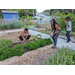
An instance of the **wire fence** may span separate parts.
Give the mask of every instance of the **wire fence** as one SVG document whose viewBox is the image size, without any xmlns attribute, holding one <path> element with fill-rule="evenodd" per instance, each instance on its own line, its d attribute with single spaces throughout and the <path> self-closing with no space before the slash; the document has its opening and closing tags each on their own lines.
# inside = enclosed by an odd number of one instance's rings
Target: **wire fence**
<svg viewBox="0 0 75 75">
<path fill-rule="evenodd" d="M 16 22 L 20 22 L 19 21 L 18 19 L 0 19 L 0 24 L 4 24 Z"/>
<path fill-rule="evenodd" d="M 50 21 L 38 20 L 30 20 L 33 22 L 38 24 L 49 25 L 50 25 Z"/>
<path fill-rule="evenodd" d="M 18 19 L 0 19 L 0 24 L 4 24 L 16 22 L 20 22 L 19 21 Z M 33 22 L 37 24 L 50 25 L 50 21 L 38 20 L 30 20 Z"/>
</svg>

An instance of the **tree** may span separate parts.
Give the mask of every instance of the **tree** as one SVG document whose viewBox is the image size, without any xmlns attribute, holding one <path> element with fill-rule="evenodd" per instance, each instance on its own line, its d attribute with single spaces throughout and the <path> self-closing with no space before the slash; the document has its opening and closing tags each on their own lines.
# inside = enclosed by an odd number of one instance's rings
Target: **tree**
<svg viewBox="0 0 75 75">
<path fill-rule="evenodd" d="M 73 13 L 75 16 L 75 9 L 52 9 L 51 8 L 50 13 L 52 16 L 52 12 L 56 10 L 57 10 L 61 13 L 63 13 L 63 12 L 67 15 L 69 13 Z"/>
<path fill-rule="evenodd" d="M 19 9 L 18 16 L 19 14 L 19 17 L 25 16 L 30 15 L 28 16 L 33 16 L 33 12 L 35 16 L 37 12 L 36 13 L 36 9 L 23 9 Z M 34 10 L 34 12 L 32 11 Z"/>
<path fill-rule="evenodd" d="M 29 16 L 27 15 L 26 19 L 28 23 L 28 26 L 31 19 L 31 16 Z"/>
</svg>

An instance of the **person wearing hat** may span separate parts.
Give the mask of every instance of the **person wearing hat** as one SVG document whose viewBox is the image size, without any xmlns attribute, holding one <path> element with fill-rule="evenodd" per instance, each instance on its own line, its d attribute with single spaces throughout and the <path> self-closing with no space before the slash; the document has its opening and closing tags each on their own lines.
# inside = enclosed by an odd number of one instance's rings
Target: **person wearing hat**
<svg viewBox="0 0 75 75">
<path fill-rule="evenodd" d="M 21 41 L 25 40 L 24 41 L 28 40 L 31 36 L 29 34 L 28 28 L 26 28 L 21 32 L 21 36 L 20 34 L 19 38 Z"/>
</svg>

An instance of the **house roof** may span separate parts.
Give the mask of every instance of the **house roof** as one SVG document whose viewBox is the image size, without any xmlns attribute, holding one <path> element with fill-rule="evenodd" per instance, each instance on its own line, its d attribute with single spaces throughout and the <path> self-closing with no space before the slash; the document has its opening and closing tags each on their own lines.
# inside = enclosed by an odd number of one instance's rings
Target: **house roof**
<svg viewBox="0 0 75 75">
<path fill-rule="evenodd" d="M 10 11 L 2 10 L 2 13 L 19 13 L 16 11 Z"/>
</svg>

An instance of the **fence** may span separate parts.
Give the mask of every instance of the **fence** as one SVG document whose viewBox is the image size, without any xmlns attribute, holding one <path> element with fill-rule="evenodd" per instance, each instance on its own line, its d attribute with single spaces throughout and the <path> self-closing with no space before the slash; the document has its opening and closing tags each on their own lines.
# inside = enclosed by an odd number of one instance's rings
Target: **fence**
<svg viewBox="0 0 75 75">
<path fill-rule="evenodd" d="M 33 21 L 34 23 L 41 24 L 50 25 L 50 21 L 38 20 L 30 20 Z"/>
<path fill-rule="evenodd" d="M 4 19 L 0 19 L 0 24 L 4 24 Z"/>
<path fill-rule="evenodd" d="M 0 19 L 0 24 L 4 24 L 16 22 L 20 22 L 19 21 L 18 19 Z"/>
</svg>

